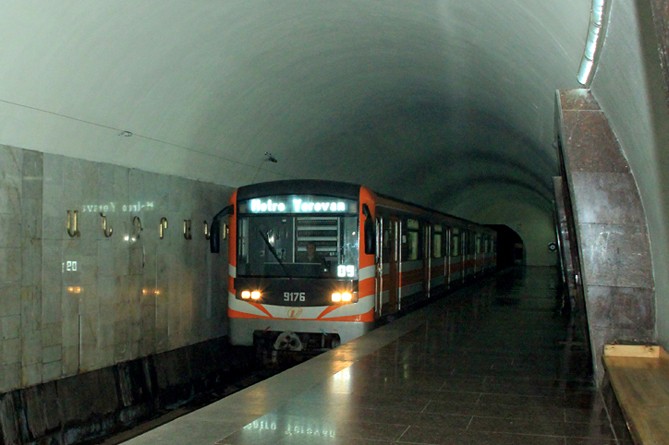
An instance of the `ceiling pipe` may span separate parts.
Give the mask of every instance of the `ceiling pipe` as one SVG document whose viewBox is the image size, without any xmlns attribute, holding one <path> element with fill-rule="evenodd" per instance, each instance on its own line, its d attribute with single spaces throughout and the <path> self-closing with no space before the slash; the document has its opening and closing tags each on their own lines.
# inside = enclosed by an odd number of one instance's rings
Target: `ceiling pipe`
<svg viewBox="0 0 669 445">
<path fill-rule="evenodd" d="M 585 86 L 589 86 L 594 75 L 599 54 L 603 45 L 605 33 L 605 26 L 608 15 L 608 10 L 610 6 L 610 1 L 604 0 L 592 0 L 590 23 L 584 53 L 577 76 L 578 82 Z"/>
</svg>

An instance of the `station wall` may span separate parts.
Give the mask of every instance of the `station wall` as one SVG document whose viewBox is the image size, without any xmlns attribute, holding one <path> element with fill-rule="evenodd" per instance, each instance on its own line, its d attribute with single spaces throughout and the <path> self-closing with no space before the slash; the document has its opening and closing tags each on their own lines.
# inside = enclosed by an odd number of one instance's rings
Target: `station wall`
<svg viewBox="0 0 669 445">
<path fill-rule="evenodd" d="M 66 377 L 223 336 L 226 332 L 227 254 L 210 255 L 204 231 L 206 221 L 227 204 L 231 188 L 111 165 L 0 145 L 0 393 Z M 184 233 L 186 224 L 190 224 L 190 237 Z M 102 229 L 106 217 L 106 232 Z"/>
<path fill-rule="evenodd" d="M 669 177 L 666 172 L 669 167 L 669 102 L 668 87 L 660 62 L 663 45 L 659 43 L 650 2 L 640 0 L 636 1 L 616 0 L 612 2 L 609 25 L 598 68 L 592 86 L 592 92 L 605 112 L 618 139 L 637 182 L 647 220 L 654 273 L 656 302 L 656 330 L 658 340 L 665 348 L 669 347 L 669 276 L 666 272 L 669 259 Z M 669 18 L 656 15 L 662 10 L 658 7 L 655 18 L 666 23 Z"/>
</svg>

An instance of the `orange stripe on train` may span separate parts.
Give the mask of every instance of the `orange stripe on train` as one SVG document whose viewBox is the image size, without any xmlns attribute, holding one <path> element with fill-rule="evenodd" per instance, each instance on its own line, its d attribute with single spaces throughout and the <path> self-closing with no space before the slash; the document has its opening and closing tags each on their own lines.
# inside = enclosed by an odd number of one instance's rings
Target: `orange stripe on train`
<svg viewBox="0 0 669 445">
<path fill-rule="evenodd" d="M 247 303 L 253 306 L 259 310 L 266 314 L 266 316 L 256 315 L 251 314 L 239 311 L 232 309 L 228 309 L 228 315 L 232 316 L 235 318 L 273 318 L 270 312 L 261 304 L 247 301 Z"/>
<path fill-rule="evenodd" d="M 301 318 L 300 321 L 315 321 L 338 322 L 374 322 L 374 311 L 372 308 L 368 313 L 322 319 L 324 318 L 313 319 Z M 297 321 L 297 319 L 287 318 L 276 318 L 269 316 L 263 316 L 241 312 L 232 309 L 228 309 L 228 315 L 230 318 L 251 319 L 262 319 L 285 320 Z"/>
</svg>

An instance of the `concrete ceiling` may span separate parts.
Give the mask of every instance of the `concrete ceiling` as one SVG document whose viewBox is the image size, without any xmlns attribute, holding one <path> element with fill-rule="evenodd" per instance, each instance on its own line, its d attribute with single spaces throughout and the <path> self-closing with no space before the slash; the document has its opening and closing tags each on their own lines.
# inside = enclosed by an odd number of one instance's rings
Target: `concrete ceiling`
<svg viewBox="0 0 669 445">
<path fill-rule="evenodd" d="M 552 178 L 556 170 L 553 142 L 555 89 L 574 87 L 589 23 L 591 0 L 339 0 L 225 1 L 143 0 L 89 1 L 0 0 L 0 143 L 234 186 L 271 179 L 311 177 L 363 182 L 377 190 L 486 222 L 505 223 L 510 208 L 524 208 L 551 218 Z M 279 162 L 267 162 L 265 152 L 270 152 Z"/>
</svg>

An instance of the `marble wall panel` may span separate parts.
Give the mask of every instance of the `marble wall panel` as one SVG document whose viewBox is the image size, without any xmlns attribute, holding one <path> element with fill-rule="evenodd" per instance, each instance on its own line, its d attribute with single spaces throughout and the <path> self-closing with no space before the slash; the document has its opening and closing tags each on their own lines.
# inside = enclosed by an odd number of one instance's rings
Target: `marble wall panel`
<svg viewBox="0 0 669 445">
<path fill-rule="evenodd" d="M 0 337 L 2 340 L 15 339 L 20 338 L 21 319 L 19 315 L 0 316 Z M 9 363 L 5 361 L 4 355 L 0 360 L 4 364 Z"/>
<path fill-rule="evenodd" d="M 25 218 L 22 218 L 22 234 L 23 246 L 21 250 L 20 260 L 22 265 L 21 280 L 23 286 L 40 286 L 42 277 L 41 275 L 42 253 L 41 224 L 41 200 L 25 199 L 22 201 L 24 215 L 38 215 Z"/>
<path fill-rule="evenodd" d="M 0 316 L 4 317 L 21 316 L 21 287 L 18 283 L 12 284 L 3 283 L 0 287 Z"/>
<path fill-rule="evenodd" d="M 590 286 L 609 286 L 633 288 L 653 288 L 651 271 L 648 238 L 644 226 L 625 226 L 609 224 L 579 224 L 578 228 L 582 260 L 582 265 L 585 281 Z"/>
<path fill-rule="evenodd" d="M 17 283 L 20 284 L 22 275 L 21 260 L 21 249 L 17 247 L 8 248 L 0 248 L 0 283 L 11 284 Z"/>
<path fill-rule="evenodd" d="M 141 289 L 141 275 L 132 275 L 127 278 L 130 282 L 128 287 L 133 290 L 129 293 L 131 300 L 130 305 L 132 309 L 130 319 L 128 336 L 129 334 L 129 357 L 125 360 L 129 360 L 140 356 L 139 352 L 142 333 L 141 318 L 141 300 L 142 296 Z"/>
<path fill-rule="evenodd" d="M 43 365 L 41 362 L 33 363 L 27 363 L 23 362 L 20 368 L 20 372 L 18 376 L 18 381 L 20 381 L 20 386 L 23 387 L 33 386 L 40 383 L 43 379 Z"/>
<path fill-rule="evenodd" d="M 0 363 L 0 392 L 8 392 L 13 389 L 21 386 L 21 366 L 20 362 L 4 365 Z"/>
<path fill-rule="evenodd" d="M 11 389 L 20 385 L 7 381 L 11 378 L 17 379 L 18 376 L 20 376 L 20 362 L 15 363 L 13 364 L 7 365 L 0 361 L 0 393 L 9 392 Z"/>
<path fill-rule="evenodd" d="M 41 341 L 43 347 L 56 346 L 61 346 L 62 328 L 62 323 L 58 322 L 56 323 L 42 323 L 41 330 L 42 337 Z"/>
<path fill-rule="evenodd" d="M 77 373 L 79 369 L 80 357 L 80 335 L 79 302 L 81 294 L 70 294 L 63 290 L 61 294 L 62 334 L 62 343 L 63 359 L 62 357 L 64 375 L 73 375 Z"/>
<path fill-rule="evenodd" d="M 156 350 L 156 296 L 151 293 L 144 295 L 144 291 L 140 300 L 140 327 L 141 335 L 139 339 L 139 356 L 146 356 L 155 352 Z"/>
<path fill-rule="evenodd" d="M 570 129 L 565 140 L 563 140 L 563 148 L 566 152 L 565 161 L 570 172 L 613 172 L 624 173 L 629 172 L 629 167 L 624 158 L 620 155 L 616 138 L 609 126 L 607 118 L 602 112 L 584 111 L 575 111 L 569 113 L 563 112 L 563 126 Z M 594 151 L 592 147 L 598 147 Z"/>
<path fill-rule="evenodd" d="M 169 218 L 168 220 L 168 229 L 164 232 L 165 237 L 157 243 L 155 254 L 155 272 L 152 280 L 147 288 L 149 292 L 153 292 L 153 298 L 155 305 L 155 316 L 154 320 L 155 344 L 156 352 L 163 352 L 168 350 L 169 325 L 168 320 L 168 312 L 170 296 L 170 290 L 168 286 L 168 281 L 170 273 L 171 257 L 171 240 L 172 236 L 168 236 L 168 233 L 174 232 L 173 227 L 169 225 Z"/>
<path fill-rule="evenodd" d="M 42 363 L 41 358 L 42 348 L 41 337 L 41 289 L 37 287 L 27 286 L 22 286 L 20 298 L 21 306 L 21 357 L 22 371 L 21 380 L 23 385 L 29 386 L 41 383 L 42 379 Z"/>
<path fill-rule="evenodd" d="M 42 244 L 43 256 L 43 265 L 46 263 L 52 263 L 57 267 L 39 267 L 42 271 L 42 320 L 44 324 L 62 323 L 62 309 L 61 304 L 64 281 L 64 277 L 67 265 L 63 264 L 62 255 L 62 240 L 50 240 L 43 240 Z M 63 223 L 61 229 L 65 228 Z M 70 269 L 73 266 L 69 265 Z"/>
<path fill-rule="evenodd" d="M 0 351 L 2 359 L 1 362 L 2 365 L 7 365 L 15 363 L 19 363 L 21 358 L 21 339 L 17 338 L 13 338 L 9 339 L 4 339 L 0 344 L 1 346 Z"/>
<path fill-rule="evenodd" d="M 98 285 L 97 290 L 99 298 L 100 318 L 97 335 L 98 335 L 98 354 L 100 367 L 110 366 L 114 364 L 114 334 L 115 318 L 114 316 L 117 298 L 120 287 L 120 277 L 104 275 L 98 277 Z"/>
<path fill-rule="evenodd" d="M 42 363 L 48 363 L 61 360 L 61 349 L 60 345 L 49 346 L 43 347 L 42 352 Z"/>
<path fill-rule="evenodd" d="M 645 224 L 644 215 L 640 200 L 636 199 L 637 193 L 636 185 L 631 175 L 623 173 L 590 173 L 574 172 L 571 177 L 573 194 L 573 202 L 578 219 L 578 223 L 584 224 L 589 223 L 644 226 Z"/>
<path fill-rule="evenodd" d="M 231 190 L 225 187 L 103 164 L 0 146 L 0 296 L 0 346 L 3 352 L 1 390 L 40 383 L 221 336 L 226 333 L 227 255 L 210 255 L 203 225 L 228 201 Z M 66 231 L 67 210 L 77 211 L 79 235 L 71 238 Z M 192 237 L 187 240 L 183 233 L 183 220 L 191 220 Z M 162 240 L 159 235 L 161 217 L 169 222 Z M 113 233 L 106 238 L 101 211 Z M 133 223 L 135 216 L 141 225 Z"/>
<path fill-rule="evenodd" d="M 21 217 L 19 213 L 6 213 L 0 212 L 0 248 L 21 248 L 21 238 L 19 234 L 21 230 Z"/>
<path fill-rule="evenodd" d="M 44 363 L 41 367 L 41 376 L 42 382 L 47 382 L 56 380 L 64 376 L 62 362 L 60 361 L 51 361 L 53 362 Z"/>
<path fill-rule="evenodd" d="M 592 326 L 605 327 L 613 327 L 623 329 L 639 329 L 652 330 L 654 325 L 655 313 L 653 302 L 653 294 L 652 289 L 615 287 L 611 286 L 589 286 L 589 303 L 588 310 L 591 316 Z"/>
</svg>

